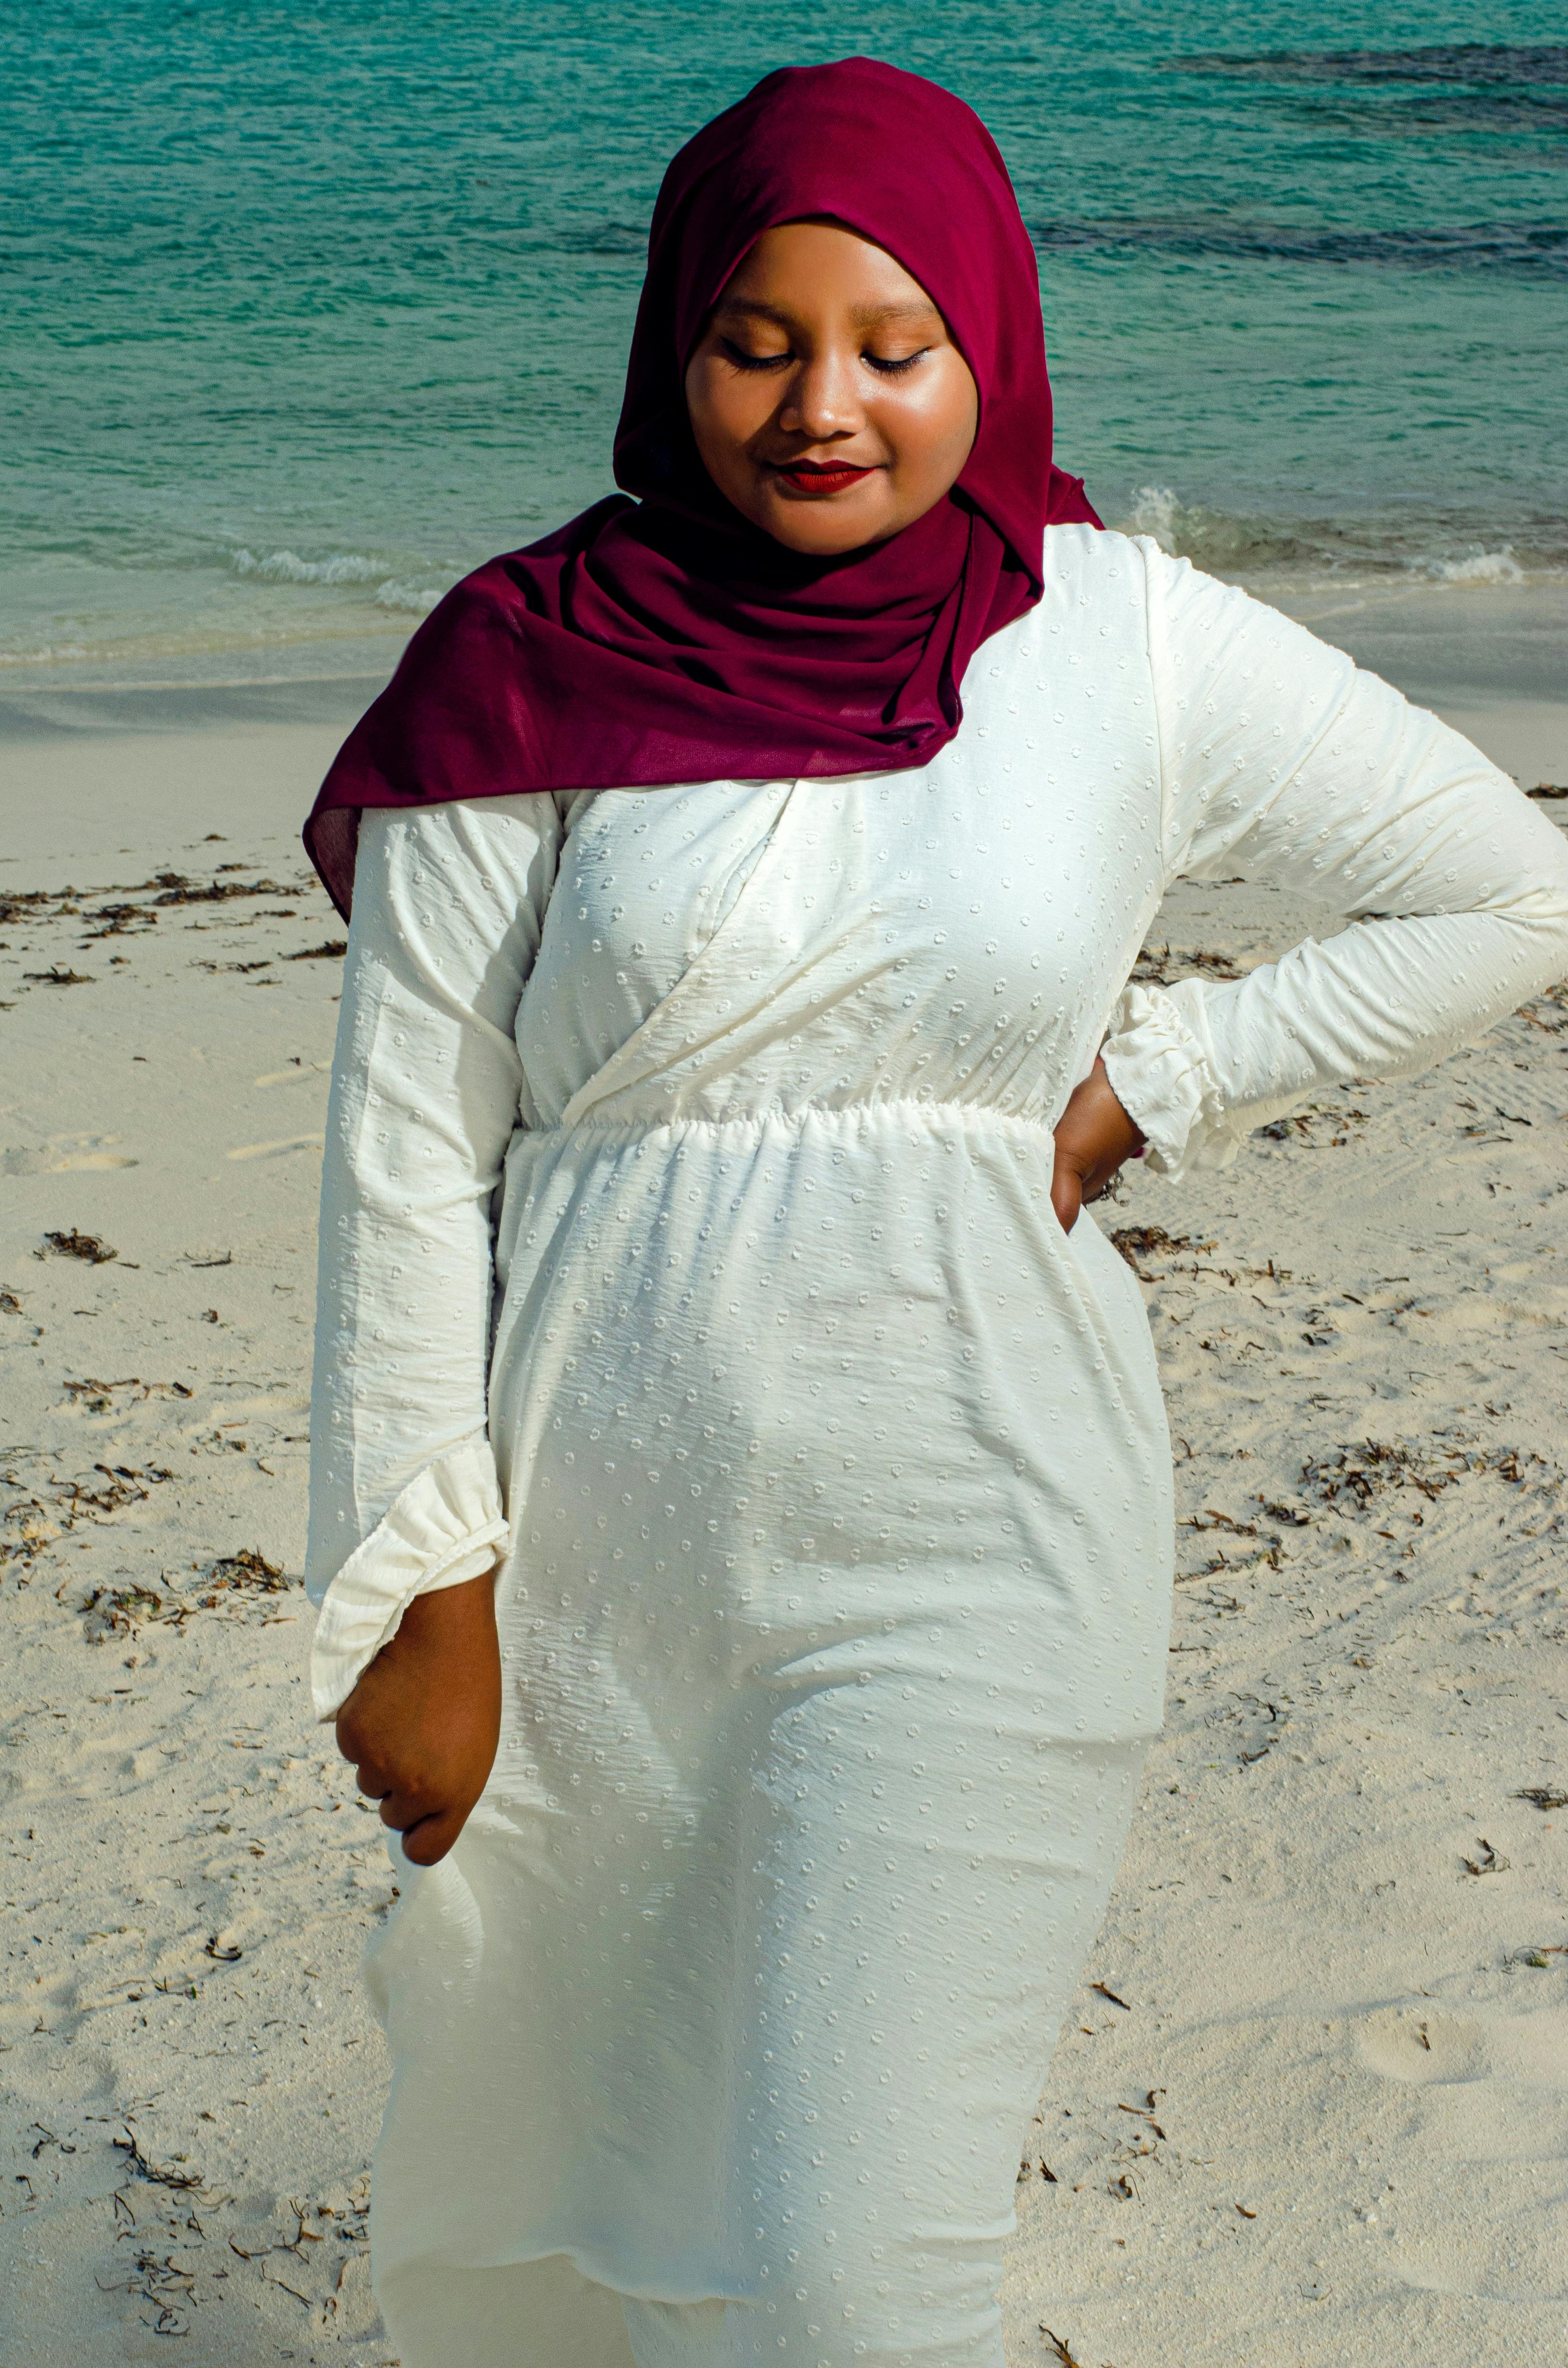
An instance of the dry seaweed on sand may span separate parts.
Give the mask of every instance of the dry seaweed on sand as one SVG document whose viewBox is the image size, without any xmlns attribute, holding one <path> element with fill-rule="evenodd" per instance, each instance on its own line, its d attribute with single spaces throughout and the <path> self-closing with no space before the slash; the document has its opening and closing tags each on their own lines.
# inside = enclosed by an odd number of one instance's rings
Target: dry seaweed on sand
<svg viewBox="0 0 1568 2368">
<path fill-rule="evenodd" d="M 1134 982 L 1167 985 L 1188 970 L 1228 981 L 1245 975 L 1239 964 L 1230 955 L 1208 950 L 1173 951 L 1168 942 L 1157 951 L 1146 946 L 1139 955 L 1131 974 Z"/>
<path fill-rule="evenodd" d="M 1517 1790 L 1512 1797 L 1531 1803 L 1543 1812 L 1558 1810 L 1568 1806 L 1568 1791 L 1547 1786 L 1533 1786 Z"/>
<path fill-rule="evenodd" d="M 146 2156 L 131 2128 L 127 2123 L 125 2137 L 112 2140 L 114 2147 L 127 2155 L 131 2168 L 142 2178 L 151 2182 L 181 2192 L 199 2190 L 205 2184 L 201 2175 L 157 2163 Z"/>
<path fill-rule="evenodd" d="M 1502 1873 L 1509 1868 L 1510 1862 L 1506 1857 L 1498 1855 L 1492 1844 L 1484 1838 L 1478 1838 L 1478 1857 L 1461 1857 L 1461 1863 L 1469 1874 L 1475 1877 Z"/>
<path fill-rule="evenodd" d="M 281 958 L 292 962 L 320 959 L 341 959 L 347 955 L 347 940 L 329 939 L 317 946 L 301 950 Z"/>
<path fill-rule="evenodd" d="M 210 1565 L 206 1575 L 206 1591 L 199 1598 L 204 1609 L 216 1609 L 222 1595 L 228 1591 L 275 1593 L 287 1591 L 290 1582 L 281 1568 L 269 1563 L 257 1550 L 245 1547 L 233 1554 L 222 1557 Z"/>
<path fill-rule="evenodd" d="M 1062 2368 L 1081 2368 L 1081 2364 L 1072 2353 L 1065 2340 L 1056 2335 L 1041 2322 L 1040 2330 L 1051 2348 L 1051 2355 Z"/>
<path fill-rule="evenodd" d="M 106 1263 L 118 1258 L 119 1251 L 98 1237 L 85 1234 L 74 1228 L 68 1231 L 48 1230 L 44 1235 L 47 1250 L 34 1253 L 40 1258 L 51 1253 L 61 1256 L 71 1256 L 91 1264 Z"/>
<path fill-rule="evenodd" d="M 1200 1241 L 1193 1236 L 1174 1236 L 1158 1224 L 1119 1227 L 1109 1236 L 1112 1245 L 1142 1281 L 1152 1281 L 1160 1279 L 1139 1263 L 1142 1258 L 1175 1258 L 1187 1254 L 1196 1258 L 1216 1248 L 1215 1240 Z"/>
</svg>

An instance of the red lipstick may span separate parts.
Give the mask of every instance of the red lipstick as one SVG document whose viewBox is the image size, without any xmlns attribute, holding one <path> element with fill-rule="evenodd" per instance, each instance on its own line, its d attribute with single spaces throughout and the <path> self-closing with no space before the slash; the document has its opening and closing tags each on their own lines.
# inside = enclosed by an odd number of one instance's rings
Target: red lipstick
<svg viewBox="0 0 1568 2368">
<path fill-rule="evenodd" d="M 777 474 L 796 492 L 811 496 L 820 496 L 835 493 L 858 483 L 873 472 L 870 467 L 840 462 L 817 462 L 801 460 L 786 463 L 769 464 Z"/>
</svg>

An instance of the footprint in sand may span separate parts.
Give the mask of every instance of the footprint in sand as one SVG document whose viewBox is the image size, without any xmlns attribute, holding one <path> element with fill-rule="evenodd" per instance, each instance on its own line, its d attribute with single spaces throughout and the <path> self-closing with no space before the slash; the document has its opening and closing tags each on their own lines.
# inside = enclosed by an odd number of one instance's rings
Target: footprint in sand
<svg viewBox="0 0 1568 2368">
<path fill-rule="evenodd" d="M 1358 2037 L 1359 2051 L 1369 2069 L 1384 2077 L 1424 2085 L 1445 2085 L 1483 2078 L 1490 2068 L 1485 2034 L 1479 2023 L 1433 2011 L 1423 2013 L 1410 2008 L 1384 2009 L 1367 2018 Z"/>
<path fill-rule="evenodd" d="M 260 1157 L 278 1156 L 307 1150 L 321 1150 L 324 1144 L 324 1131 L 238 1146 L 228 1151 L 224 1156 L 231 1161 L 244 1161 Z"/>
<path fill-rule="evenodd" d="M 134 1157 L 115 1152 L 111 1147 L 122 1142 L 121 1134 L 103 1135 L 82 1133 L 51 1136 L 40 1149 L 13 1148 L 0 1155 L 0 1174 L 14 1176 L 127 1168 L 140 1164 Z"/>
</svg>

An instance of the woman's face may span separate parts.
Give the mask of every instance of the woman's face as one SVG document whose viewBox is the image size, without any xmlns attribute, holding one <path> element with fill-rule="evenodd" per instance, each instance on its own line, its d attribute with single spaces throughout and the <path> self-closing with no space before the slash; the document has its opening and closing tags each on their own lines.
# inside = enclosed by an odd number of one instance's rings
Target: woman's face
<svg viewBox="0 0 1568 2368">
<path fill-rule="evenodd" d="M 802 553 L 828 556 L 885 541 L 930 509 L 953 484 L 972 447 L 979 416 L 975 381 L 930 296 L 887 252 L 831 221 L 807 220 L 775 227 L 760 236 L 724 289 L 686 374 L 686 395 L 699 452 L 712 480 L 735 508 L 779 542 Z"/>
</svg>

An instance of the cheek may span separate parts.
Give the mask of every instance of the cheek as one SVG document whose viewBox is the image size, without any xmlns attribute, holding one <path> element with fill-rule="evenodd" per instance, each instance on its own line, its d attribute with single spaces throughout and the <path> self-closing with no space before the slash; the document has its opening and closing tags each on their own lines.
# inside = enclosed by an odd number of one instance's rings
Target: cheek
<svg viewBox="0 0 1568 2368">
<path fill-rule="evenodd" d="M 972 448 L 977 427 L 978 408 L 972 380 L 965 372 L 946 377 L 908 399 L 888 426 L 902 468 L 912 477 L 954 481 Z"/>
<path fill-rule="evenodd" d="M 738 454 L 767 419 L 770 409 L 764 381 L 746 378 L 729 369 L 709 365 L 699 357 L 692 365 L 687 379 L 687 406 L 699 441 L 714 451 L 730 450 Z"/>
</svg>

